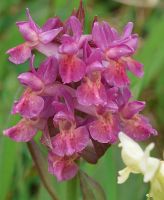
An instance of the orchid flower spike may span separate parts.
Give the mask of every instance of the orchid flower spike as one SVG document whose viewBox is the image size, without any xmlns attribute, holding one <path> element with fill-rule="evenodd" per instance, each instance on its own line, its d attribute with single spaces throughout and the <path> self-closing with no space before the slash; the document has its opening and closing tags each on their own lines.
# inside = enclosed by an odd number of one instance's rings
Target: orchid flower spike
<svg viewBox="0 0 164 200">
<path fill-rule="evenodd" d="M 41 131 L 41 142 L 48 151 L 48 168 L 49 172 L 57 177 L 58 181 L 63 181 L 73 178 L 76 174 L 79 168 L 76 163 L 77 160 L 82 158 L 86 161 L 95 164 L 98 160 L 112 144 L 118 142 L 118 134 L 121 130 L 129 136 L 120 133 L 119 137 L 121 141 L 123 159 L 128 168 L 120 172 L 119 183 L 124 182 L 128 177 L 130 173 L 143 173 L 145 182 L 152 179 L 159 165 L 159 160 L 148 156 L 153 144 L 146 148 L 145 152 L 130 138 L 139 141 L 148 139 L 151 136 L 156 136 L 157 132 L 151 125 L 148 119 L 140 113 L 146 105 L 145 102 L 132 99 L 132 95 L 130 89 L 130 80 L 128 76 L 128 71 L 140 78 L 144 75 L 143 64 L 133 59 L 138 46 L 138 35 L 133 32 L 133 22 L 128 22 L 125 26 L 121 34 L 113 27 L 111 27 L 106 21 L 100 22 L 94 18 L 91 32 L 86 34 L 84 29 L 85 15 L 81 0 L 79 9 L 71 14 L 67 20 L 63 21 L 58 17 L 49 18 L 43 25 L 38 26 L 32 18 L 28 9 L 26 10 L 27 20 L 16 23 L 21 34 L 24 39 L 24 43 L 8 50 L 9 61 L 17 65 L 22 64 L 29 60 L 29 69 L 18 75 L 19 83 L 24 86 L 24 91 L 18 100 L 14 103 L 11 115 L 19 114 L 22 118 L 18 124 L 3 131 L 4 135 L 17 142 L 27 142 L 31 141 L 38 131 Z M 47 57 L 37 66 L 34 62 L 34 53 L 37 51 Z"/>
</svg>

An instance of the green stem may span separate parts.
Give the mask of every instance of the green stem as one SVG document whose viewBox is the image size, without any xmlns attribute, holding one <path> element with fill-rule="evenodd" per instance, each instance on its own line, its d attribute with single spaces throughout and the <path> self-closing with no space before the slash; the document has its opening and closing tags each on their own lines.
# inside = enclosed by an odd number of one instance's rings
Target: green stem
<svg viewBox="0 0 164 200">
<path fill-rule="evenodd" d="M 67 182 L 67 199 L 70 200 L 77 200 L 77 176 L 74 177 L 74 178 L 68 181 Z"/>
<path fill-rule="evenodd" d="M 35 164 L 35 166 L 40 177 L 42 181 L 44 186 L 49 194 L 52 198 L 54 200 L 59 200 L 55 192 L 50 180 L 50 176 L 47 171 L 47 168 L 45 164 L 46 163 L 44 158 L 40 151 L 40 150 L 36 143 L 33 140 L 29 142 L 28 141 L 27 145 L 30 153 Z"/>
</svg>

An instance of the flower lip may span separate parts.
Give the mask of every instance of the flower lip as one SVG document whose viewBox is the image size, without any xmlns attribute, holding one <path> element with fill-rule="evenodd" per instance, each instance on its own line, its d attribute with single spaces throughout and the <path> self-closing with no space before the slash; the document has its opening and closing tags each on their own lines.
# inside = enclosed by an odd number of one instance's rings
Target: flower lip
<svg viewBox="0 0 164 200">
<path fill-rule="evenodd" d="M 74 161 L 77 159 L 77 155 L 74 155 L 69 157 L 65 156 L 66 157 L 61 157 L 57 155 L 50 151 L 48 155 L 48 170 L 49 172 L 57 177 L 58 181 L 63 181 L 68 180 L 74 177 L 76 174 L 78 170 L 78 166 L 77 165 Z"/>
<path fill-rule="evenodd" d="M 68 156 L 72 155 L 75 153 L 81 152 L 88 144 L 89 140 L 89 134 L 87 129 L 85 126 L 81 126 L 77 128 L 70 126 L 70 123 L 68 129 L 62 129 L 60 126 L 60 133 L 59 133 L 55 136 L 52 139 L 53 152 L 58 155 L 61 156 L 67 155 Z"/>
<path fill-rule="evenodd" d="M 25 62 L 26 60 L 30 58 L 31 54 L 31 49 L 28 44 L 29 43 L 25 43 L 20 45 L 19 45 L 16 47 L 10 49 L 5 53 L 9 54 L 9 61 L 13 62 L 15 64 L 21 64 Z"/>
<path fill-rule="evenodd" d="M 75 56 L 62 56 L 59 62 L 59 73 L 61 77 L 63 82 L 66 83 L 77 82 L 81 80 L 85 74 L 86 69 L 86 65 L 83 60 L 74 55 Z"/>
<path fill-rule="evenodd" d="M 4 135 L 9 137 L 17 142 L 27 142 L 31 140 L 36 133 L 37 132 L 37 128 L 34 126 L 32 121 L 28 120 L 22 119 L 18 124 L 10 128 L 3 131 L 3 133 Z"/>
<path fill-rule="evenodd" d="M 101 74 L 98 72 L 91 72 L 89 76 L 84 78 L 83 81 L 83 82 L 77 89 L 76 95 L 77 97 L 78 102 L 82 105 L 90 106 L 91 105 L 97 105 L 95 106 L 102 105 L 106 105 L 107 103 L 107 97 L 105 88 L 101 81 Z"/>
<path fill-rule="evenodd" d="M 97 120 L 94 121 L 89 124 L 89 129 L 91 137 L 95 140 L 101 143 L 107 143 L 111 144 L 116 142 L 117 141 L 117 137 L 120 127 L 119 129 L 118 117 L 113 114 L 109 114 L 107 113 L 103 116 L 99 116 Z"/>
</svg>

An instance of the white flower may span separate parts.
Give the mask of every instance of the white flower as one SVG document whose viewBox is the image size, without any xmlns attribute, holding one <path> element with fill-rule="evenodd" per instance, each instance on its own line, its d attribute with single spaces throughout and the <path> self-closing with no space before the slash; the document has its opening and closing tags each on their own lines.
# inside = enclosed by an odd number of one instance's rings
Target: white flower
<svg viewBox="0 0 164 200">
<path fill-rule="evenodd" d="M 142 173 L 144 176 L 144 182 L 147 182 L 151 180 L 154 176 L 156 172 L 159 167 L 160 163 L 159 159 L 154 158 L 149 155 L 151 150 L 154 148 L 154 144 L 152 143 L 149 145 L 147 147 L 144 152 L 142 149 L 137 143 L 125 134 L 121 132 L 120 131 L 119 136 L 120 142 L 119 147 L 122 147 L 122 151 L 121 153 L 123 161 L 127 167 L 119 172 L 118 182 L 119 184 L 125 182 L 129 176 L 130 173 Z"/>
<path fill-rule="evenodd" d="M 121 151 L 123 161 L 127 167 L 120 171 L 119 170 L 118 182 L 119 184 L 125 182 L 129 176 L 130 173 L 139 173 L 143 174 L 144 178 L 144 182 L 149 182 L 150 180 L 151 185 L 150 192 L 147 197 L 151 197 L 155 200 L 164 200 L 164 161 L 160 161 L 159 159 L 152 157 L 150 157 L 150 151 L 154 148 L 154 144 L 152 143 L 148 145 L 144 152 L 141 148 L 137 143 L 125 134 L 121 132 L 120 131 L 119 136 L 120 142 L 119 147 L 122 147 L 122 153 Z"/>
<path fill-rule="evenodd" d="M 160 167 L 156 174 L 156 175 L 151 181 L 150 196 L 152 196 L 153 200 L 163 200 L 164 198 L 164 161 L 161 161 L 160 163 Z"/>
<path fill-rule="evenodd" d="M 160 1 L 161 0 L 115 0 L 115 1 L 125 4 L 138 7 L 154 7 L 158 5 Z"/>
</svg>

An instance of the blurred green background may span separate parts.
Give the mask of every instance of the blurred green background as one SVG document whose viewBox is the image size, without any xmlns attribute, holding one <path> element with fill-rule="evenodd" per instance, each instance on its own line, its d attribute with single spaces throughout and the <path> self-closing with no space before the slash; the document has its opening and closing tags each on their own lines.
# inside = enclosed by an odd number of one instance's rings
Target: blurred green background
<svg viewBox="0 0 164 200">
<path fill-rule="evenodd" d="M 61 17 L 63 20 L 71 14 L 71 10 L 79 5 L 79 0 L 1 0 L 0 3 L 0 200 L 49 200 L 51 198 L 43 186 L 37 173 L 27 148 L 27 144 L 14 142 L 7 138 L 3 137 L 2 132 L 3 129 L 12 125 L 18 120 L 10 116 L 10 112 L 13 100 L 19 96 L 20 91 L 18 82 L 16 77 L 20 72 L 25 71 L 28 63 L 22 65 L 16 66 L 9 62 L 5 53 L 8 49 L 22 42 L 23 40 L 14 22 L 26 19 L 25 12 L 26 7 L 30 8 L 32 16 L 37 23 L 41 25 L 45 22 L 47 18 L 57 15 Z M 158 1 L 154 6 L 150 6 L 153 0 L 146 1 L 142 0 L 122 0 L 123 3 L 110 0 L 84 0 L 84 4 L 86 11 L 86 16 L 85 31 L 89 32 L 91 28 L 91 24 L 95 15 L 98 15 L 100 20 L 105 20 L 120 30 L 129 21 L 133 21 L 135 25 L 134 31 L 140 35 L 140 42 L 139 49 L 135 57 L 143 63 L 145 67 L 145 76 L 141 79 L 135 78 L 131 75 L 133 93 L 136 98 L 147 101 L 147 106 L 143 113 L 150 118 L 151 122 L 158 131 L 160 136 L 150 139 L 156 143 L 156 148 L 154 153 L 157 157 L 162 158 L 162 154 L 164 147 L 164 1 Z M 124 185 L 117 185 L 116 179 L 118 170 L 122 169 L 123 165 L 120 156 L 120 149 L 114 144 L 97 165 L 83 164 L 83 168 L 88 174 L 96 179 L 104 189 L 108 200 L 145 200 L 148 189 L 148 185 L 142 183 L 142 177 L 136 175 L 131 177 Z M 66 183 L 56 183 L 55 177 L 51 177 L 53 182 L 53 186 L 62 200 L 69 200 L 67 194 Z M 39 54 L 36 61 L 39 62 Z"/>
</svg>

